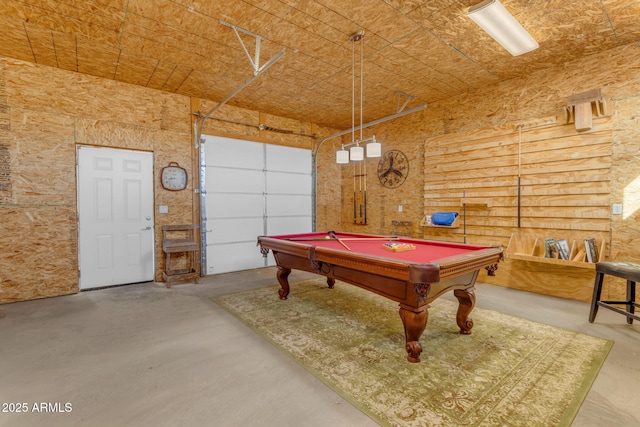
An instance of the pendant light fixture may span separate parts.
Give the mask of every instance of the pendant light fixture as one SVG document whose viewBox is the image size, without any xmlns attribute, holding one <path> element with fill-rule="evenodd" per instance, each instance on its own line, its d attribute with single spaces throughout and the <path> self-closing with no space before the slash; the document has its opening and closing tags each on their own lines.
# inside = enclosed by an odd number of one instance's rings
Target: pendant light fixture
<svg viewBox="0 0 640 427">
<path fill-rule="evenodd" d="M 350 143 L 342 145 L 340 150 L 336 151 L 336 163 L 341 164 L 346 164 L 350 161 L 363 161 L 365 158 L 365 148 L 366 146 L 366 157 L 369 158 L 381 157 L 382 153 L 381 145 L 374 136 L 370 138 L 364 139 L 362 134 L 363 126 L 363 65 L 363 43 L 360 44 L 360 97 L 359 104 L 360 112 L 359 116 L 360 122 L 359 128 L 360 136 L 357 140 L 355 134 L 356 128 L 355 124 L 356 102 L 356 95 L 355 90 L 356 86 L 355 77 L 356 60 L 355 49 L 355 43 L 361 41 L 364 36 L 364 30 L 361 30 L 349 36 L 349 39 L 352 43 L 352 126 L 351 131 L 352 137 Z M 351 147 L 348 151 L 344 147 Z M 365 147 L 361 145 L 367 143 Z"/>
</svg>

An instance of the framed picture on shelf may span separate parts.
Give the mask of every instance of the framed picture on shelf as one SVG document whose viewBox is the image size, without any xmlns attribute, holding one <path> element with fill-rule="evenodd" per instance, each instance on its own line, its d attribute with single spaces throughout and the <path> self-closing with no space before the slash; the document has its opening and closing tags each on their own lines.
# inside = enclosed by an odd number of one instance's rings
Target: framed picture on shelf
<svg viewBox="0 0 640 427">
<path fill-rule="evenodd" d="M 565 260 L 569 260 L 570 258 L 570 250 L 568 242 L 566 239 L 560 239 L 556 241 L 556 243 L 558 248 L 558 252 L 560 256 L 561 259 Z"/>
<path fill-rule="evenodd" d="M 548 258 L 552 258 L 556 259 L 559 258 L 559 252 L 557 243 L 555 239 L 553 238 L 546 238 L 544 241 L 545 253 L 545 257 Z"/>
<path fill-rule="evenodd" d="M 587 260 L 589 262 L 594 263 L 598 262 L 599 256 L 596 239 L 594 238 L 588 238 L 584 239 L 585 249 Z"/>
</svg>

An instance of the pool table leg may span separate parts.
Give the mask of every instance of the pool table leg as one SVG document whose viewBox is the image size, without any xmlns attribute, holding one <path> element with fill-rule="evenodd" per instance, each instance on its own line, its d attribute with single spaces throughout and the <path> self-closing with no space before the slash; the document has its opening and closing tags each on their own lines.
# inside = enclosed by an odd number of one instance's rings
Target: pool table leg
<svg viewBox="0 0 640 427">
<path fill-rule="evenodd" d="M 473 320 L 468 317 L 475 305 L 476 298 L 473 286 L 471 289 L 462 289 L 454 290 L 454 296 L 459 300 L 459 305 L 456 317 L 456 321 L 460 329 L 460 333 L 466 335 L 471 334 L 471 330 L 473 327 Z"/>
<path fill-rule="evenodd" d="M 290 289 L 288 281 L 288 277 L 291 272 L 291 269 L 286 267 L 278 266 L 276 275 L 277 279 L 281 286 L 281 289 L 278 290 L 279 298 L 282 300 L 286 300 L 290 291 Z"/>
<path fill-rule="evenodd" d="M 335 280 L 335 279 L 328 277 L 327 278 L 327 282 L 328 288 L 332 289 L 334 288 Z"/>
<path fill-rule="evenodd" d="M 402 320 L 404 326 L 406 343 L 406 350 L 408 354 L 407 359 L 409 362 L 416 363 L 420 362 L 420 355 L 422 351 L 422 347 L 419 340 L 426 327 L 428 318 L 428 305 L 423 306 L 418 309 L 418 311 L 414 311 L 406 308 L 401 305 L 399 310 L 399 314 Z"/>
</svg>

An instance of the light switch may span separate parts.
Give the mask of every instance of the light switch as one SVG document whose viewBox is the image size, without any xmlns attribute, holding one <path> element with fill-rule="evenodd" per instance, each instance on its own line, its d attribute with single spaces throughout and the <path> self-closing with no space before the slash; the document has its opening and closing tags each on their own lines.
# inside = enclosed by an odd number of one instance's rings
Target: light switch
<svg viewBox="0 0 640 427">
<path fill-rule="evenodd" d="M 403 211 L 403 207 L 402 205 L 398 205 L 398 212 L 402 212 Z"/>
<path fill-rule="evenodd" d="M 623 208 L 622 204 L 613 204 L 612 207 L 613 214 L 614 214 L 618 215 L 623 213 Z"/>
<path fill-rule="evenodd" d="M 164 214 L 168 213 L 168 206 L 166 205 L 159 205 L 159 213 Z"/>
</svg>

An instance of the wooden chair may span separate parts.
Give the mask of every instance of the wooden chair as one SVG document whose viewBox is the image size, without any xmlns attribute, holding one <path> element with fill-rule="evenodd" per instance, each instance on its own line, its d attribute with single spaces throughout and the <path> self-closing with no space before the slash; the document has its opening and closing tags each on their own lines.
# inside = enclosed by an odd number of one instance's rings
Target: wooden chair
<svg viewBox="0 0 640 427">
<path fill-rule="evenodd" d="M 171 287 L 171 283 L 194 280 L 197 284 L 200 275 L 199 270 L 200 261 L 199 254 L 199 245 L 196 239 L 196 232 L 200 229 L 199 225 L 168 225 L 162 227 L 163 233 L 162 249 L 165 253 L 165 270 L 162 275 L 167 287 Z M 172 268 L 172 255 L 177 257 L 181 255 L 180 264 L 177 268 Z"/>
<path fill-rule="evenodd" d="M 598 262 L 596 265 L 596 274 L 589 318 L 590 323 L 594 322 L 599 307 L 603 307 L 626 316 L 628 324 L 632 324 L 634 319 L 640 320 L 639 316 L 635 315 L 635 308 L 640 306 L 635 301 L 636 282 L 640 281 L 640 264 L 625 262 Z M 600 300 L 604 276 L 608 275 L 622 278 L 627 280 L 627 293 L 626 300 L 622 301 L 608 300 Z M 625 309 L 615 306 L 624 305 Z"/>
</svg>

